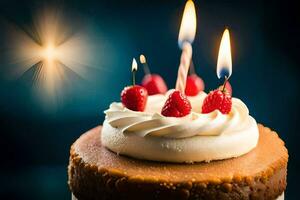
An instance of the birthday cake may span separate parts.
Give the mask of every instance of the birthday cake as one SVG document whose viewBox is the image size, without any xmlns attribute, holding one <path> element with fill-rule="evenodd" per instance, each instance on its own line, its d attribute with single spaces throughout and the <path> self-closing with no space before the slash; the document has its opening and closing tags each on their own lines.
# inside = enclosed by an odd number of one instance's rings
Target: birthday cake
<svg viewBox="0 0 300 200">
<path fill-rule="evenodd" d="M 165 117 L 156 113 L 166 96 L 162 95 L 149 96 L 145 111 L 141 112 L 129 110 L 120 103 L 112 103 L 106 112 L 106 118 L 102 127 L 98 127 L 84 134 L 72 145 L 70 153 L 69 176 L 69 184 L 72 192 L 78 200 L 95 199 L 214 199 L 222 200 L 241 199 L 263 199 L 268 200 L 283 199 L 282 194 L 285 190 L 286 184 L 288 154 L 283 142 L 276 133 L 261 125 L 257 125 L 254 119 L 249 114 L 247 108 L 241 100 L 233 98 L 231 111 L 228 115 L 224 115 L 218 110 L 205 114 L 200 114 L 197 110 L 204 107 L 192 102 L 205 102 L 207 96 L 203 91 L 196 96 L 191 98 L 192 111 L 185 119 Z"/>
<path fill-rule="evenodd" d="M 283 200 L 286 186 L 288 152 L 283 142 L 275 132 L 259 123 L 250 115 L 247 107 L 241 99 L 232 97 L 232 89 L 228 80 L 232 73 L 229 32 L 225 30 L 221 41 L 217 67 L 217 76 L 224 79 L 224 84 L 208 93 L 204 92 L 204 81 L 191 71 L 192 43 L 195 33 L 195 11 L 193 2 L 189 0 L 186 5 L 179 35 L 179 45 L 182 51 L 177 80 L 175 89 L 167 91 L 167 87 L 163 79 L 159 75 L 150 73 L 145 57 L 141 55 L 140 60 L 144 67 L 146 75 L 143 80 L 141 86 L 135 84 L 135 73 L 137 69 L 137 63 L 134 58 L 132 65 L 132 85 L 125 87 L 121 93 L 121 102 L 113 102 L 105 112 L 105 119 L 102 126 L 97 127 L 82 135 L 71 147 L 68 171 L 69 185 L 73 195 L 73 199 L 84 200 L 162 199 L 217 200 Z"/>
</svg>

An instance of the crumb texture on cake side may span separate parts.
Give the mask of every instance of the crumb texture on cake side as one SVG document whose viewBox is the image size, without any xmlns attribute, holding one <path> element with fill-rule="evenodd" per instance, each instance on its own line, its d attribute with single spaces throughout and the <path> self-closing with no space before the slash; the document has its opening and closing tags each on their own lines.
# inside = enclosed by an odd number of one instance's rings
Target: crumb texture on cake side
<svg viewBox="0 0 300 200">
<path fill-rule="evenodd" d="M 284 200 L 284 192 L 283 194 L 279 196 L 276 200 Z M 71 200 L 78 200 L 72 193 L 72 197 Z"/>
<path fill-rule="evenodd" d="M 254 200 L 258 199 L 273 200 L 277 199 L 285 190 L 287 169 L 288 153 L 283 141 L 279 138 L 277 134 L 264 126 L 258 124 L 260 135 L 258 146 L 253 150 L 247 154 L 236 158 L 219 161 L 214 161 L 209 163 L 179 164 L 152 162 L 128 158 L 124 156 L 119 156 L 102 146 L 100 138 L 101 127 L 98 127 L 82 135 L 72 146 L 70 152 L 70 161 L 68 169 L 69 181 L 69 185 L 72 192 L 79 200 L 114 199 L 199 199 L 212 200 L 249 199 Z"/>
</svg>

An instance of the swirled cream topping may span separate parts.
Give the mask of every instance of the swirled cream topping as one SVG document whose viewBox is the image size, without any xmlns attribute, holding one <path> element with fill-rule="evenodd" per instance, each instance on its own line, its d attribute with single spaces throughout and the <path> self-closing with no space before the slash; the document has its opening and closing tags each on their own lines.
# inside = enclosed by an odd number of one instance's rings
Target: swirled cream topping
<svg viewBox="0 0 300 200">
<path fill-rule="evenodd" d="M 182 118 L 168 117 L 162 116 L 160 113 L 168 95 L 157 95 L 149 96 L 147 105 L 144 112 L 138 112 L 127 109 L 120 103 L 112 103 L 107 111 L 105 111 L 106 117 L 103 127 L 102 134 L 102 141 L 105 146 L 115 152 L 133 157 L 150 160 L 176 162 L 192 162 L 216 160 L 239 156 L 248 152 L 256 146 L 258 139 L 258 131 L 256 121 L 249 114 L 247 106 L 240 100 L 236 98 L 232 98 L 232 108 L 230 114 L 223 114 L 217 110 L 207 114 L 201 114 L 202 103 L 207 94 L 203 92 L 194 97 L 188 97 L 192 105 L 192 112 L 188 115 Z"/>
</svg>

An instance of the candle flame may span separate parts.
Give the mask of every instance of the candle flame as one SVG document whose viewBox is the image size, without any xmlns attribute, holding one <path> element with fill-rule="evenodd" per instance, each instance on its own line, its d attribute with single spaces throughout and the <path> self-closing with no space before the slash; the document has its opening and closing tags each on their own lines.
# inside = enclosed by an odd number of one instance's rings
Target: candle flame
<svg viewBox="0 0 300 200">
<path fill-rule="evenodd" d="M 140 61 L 143 65 L 144 64 L 146 63 L 146 59 L 144 55 L 142 53 L 140 56 Z"/>
<path fill-rule="evenodd" d="M 232 72 L 232 60 L 231 55 L 230 36 L 229 31 L 228 29 L 224 29 L 226 30 L 224 31 L 220 45 L 217 63 L 217 75 L 219 79 L 225 77 L 229 78 L 231 76 Z"/>
<path fill-rule="evenodd" d="M 136 58 L 133 58 L 132 65 L 132 71 L 137 71 L 137 63 L 135 59 Z"/>
<path fill-rule="evenodd" d="M 178 42 L 180 48 L 182 48 L 184 42 L 187 42 L 192 43 L 194 40 L 196 32 L 196 14 L 194 2 L 192 0 L 188 0 L 186 3 L 182 19 L 179 33 Z"/>
</svg>

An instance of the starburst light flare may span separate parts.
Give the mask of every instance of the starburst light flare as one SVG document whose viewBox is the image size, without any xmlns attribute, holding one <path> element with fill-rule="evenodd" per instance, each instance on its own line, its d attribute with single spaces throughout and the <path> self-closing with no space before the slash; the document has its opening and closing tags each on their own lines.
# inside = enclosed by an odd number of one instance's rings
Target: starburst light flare
<svg viewBox="0 0 300 200">
<path fill-rule="evenodd" d="M 83 28 L 74 22 L 74 18 L 72 18 L 72 22 L 57 9 L 42 9 L 33 19 L 31 26 L 18 27 L 14 24 L 9 24 L 8 32 L 9 36 L 7 42 L 8 49 L 6 53 L 8 60 L 9 70 L 10 77 L 17 78 L 29 82 L 40 100 L 47 106 L 55 105 L 58 99 L 63 99 L 69 87 L 76 87 L 72 83 L 88 79 L 91 72 L 89 70 L 97 65 L 98 61 L 96 60 L 95 49 L 95 41 L 91 42 L 91 38 L 88 32 Z"/>
</svg>

